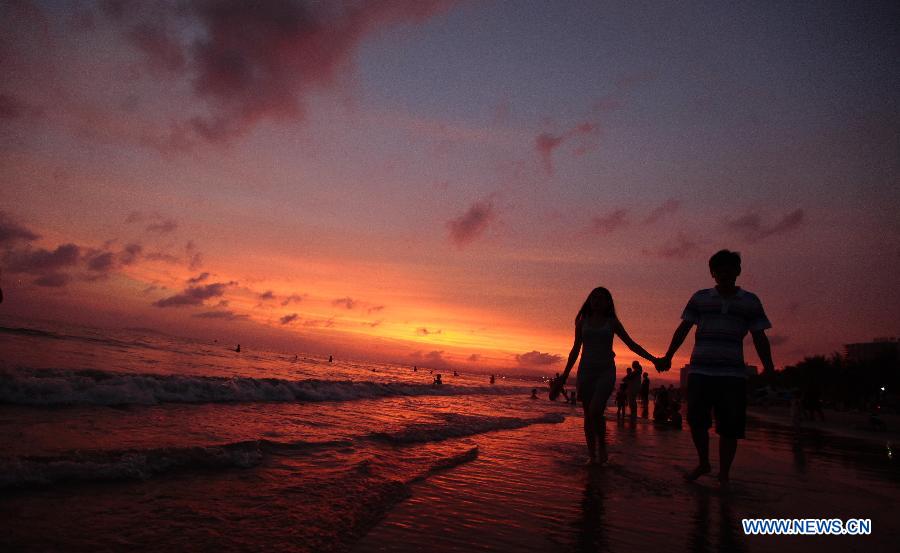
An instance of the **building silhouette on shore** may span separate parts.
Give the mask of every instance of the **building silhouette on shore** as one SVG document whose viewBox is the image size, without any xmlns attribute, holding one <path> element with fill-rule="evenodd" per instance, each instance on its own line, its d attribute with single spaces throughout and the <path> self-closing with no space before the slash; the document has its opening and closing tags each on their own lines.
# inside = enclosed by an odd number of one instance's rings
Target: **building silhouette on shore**
<svg viewBox="0 0 900 553">
<path fill-rule="evenodd" d="M 888 365 L 900 363 L 900 341 L 895 337 L 890 338 L 877 338 L 870 342 L 845 344 L 845 359 L 851 363 L 868 364 L 883 364 Z"/>
</svg>

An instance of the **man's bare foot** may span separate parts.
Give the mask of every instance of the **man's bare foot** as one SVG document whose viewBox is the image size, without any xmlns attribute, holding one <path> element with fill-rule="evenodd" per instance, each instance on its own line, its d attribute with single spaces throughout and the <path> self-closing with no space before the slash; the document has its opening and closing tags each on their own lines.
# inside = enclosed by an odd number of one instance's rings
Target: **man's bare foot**
<svg viewBox="0 0 900 553">
<path fill-rule="evenodd" d="M 694 481 L 701 476 L 707 474 L 711 472 L 711 468 L 709 464 L 700 464 L 693 470 L 685 475 L 686 481 Z"/>
</svg>

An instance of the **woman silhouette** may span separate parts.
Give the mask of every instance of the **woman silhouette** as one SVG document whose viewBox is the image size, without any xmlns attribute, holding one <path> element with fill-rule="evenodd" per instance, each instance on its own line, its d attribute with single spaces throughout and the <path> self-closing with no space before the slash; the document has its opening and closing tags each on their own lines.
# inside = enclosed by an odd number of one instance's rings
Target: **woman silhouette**
<svg viewBox="0 0 900 553">
<path fill-rule="evenodd" d="M 560 378 L 553 383 L 550 395 L 551 399 L 560 393 L 576 360 L 581 352 L 576 382 L 578 397 L 582 401 L 584 412 L 584 431 L 590 457 L 589 464 L 603 464 L 607 459 L 605 438 L 606 426 L 604 413 L 608 399 L 615 387 L 616 375 L 612 345 L 614 336 L 618 336 L 633 352 L 654 363 L 658 360 L 631 339 L 616 315 L 612 295 L 606 288 L 596 287 L 588 296 L 575 318 L 575 340 L 564 371 Z"/>
</svg>

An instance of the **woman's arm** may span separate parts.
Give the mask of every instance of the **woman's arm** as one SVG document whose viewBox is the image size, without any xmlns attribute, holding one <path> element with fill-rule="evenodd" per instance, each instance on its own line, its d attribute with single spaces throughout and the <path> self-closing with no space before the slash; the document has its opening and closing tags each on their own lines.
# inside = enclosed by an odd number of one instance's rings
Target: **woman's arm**
<svg viewBox="0 0 900 553">
<path fill-rule="evenodd" d="M 575 330 L 575 336 L 573 345 L 568 358 L 566 366 L 560 378 L 561 382 L 564 384 L 579 355 L 582 344 L 582 329 L 581 324 L 577 324 Z"/>
<path fill-rule="evenodd" d="M 620 321 L 615 320 L 614 327 L 614 332 L 632 351 L 651 362 L 655 363 L 658 359 L 650 354 L 630 337 Z"/>
</svg>

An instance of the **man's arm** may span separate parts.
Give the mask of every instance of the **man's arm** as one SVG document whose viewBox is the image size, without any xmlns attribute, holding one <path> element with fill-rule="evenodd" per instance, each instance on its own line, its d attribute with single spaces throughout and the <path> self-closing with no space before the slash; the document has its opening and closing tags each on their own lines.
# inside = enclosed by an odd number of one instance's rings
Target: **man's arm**
<svg viewBox="0 0 900 553">
<path fill-rule="evenodd" d="M 756 331 L 752 331 L 751 333 L 754 345 L 764 369 L 764 373 L 771 374 L 774 370 L 774 364 L 772 359 L 770 343 L 764 330 L 760 330 Z"/>
<path fill-rule="evenodd" d="M 663 359 L 664 363 L 661 365 L 665 367 L 661 369 L 658 365 L 658 370 L 668 370 L 671 366 L 671 359 L 683 343 L 694 323 L 683 320 L 674 332 L 670 345 Z"/>
</svg>

